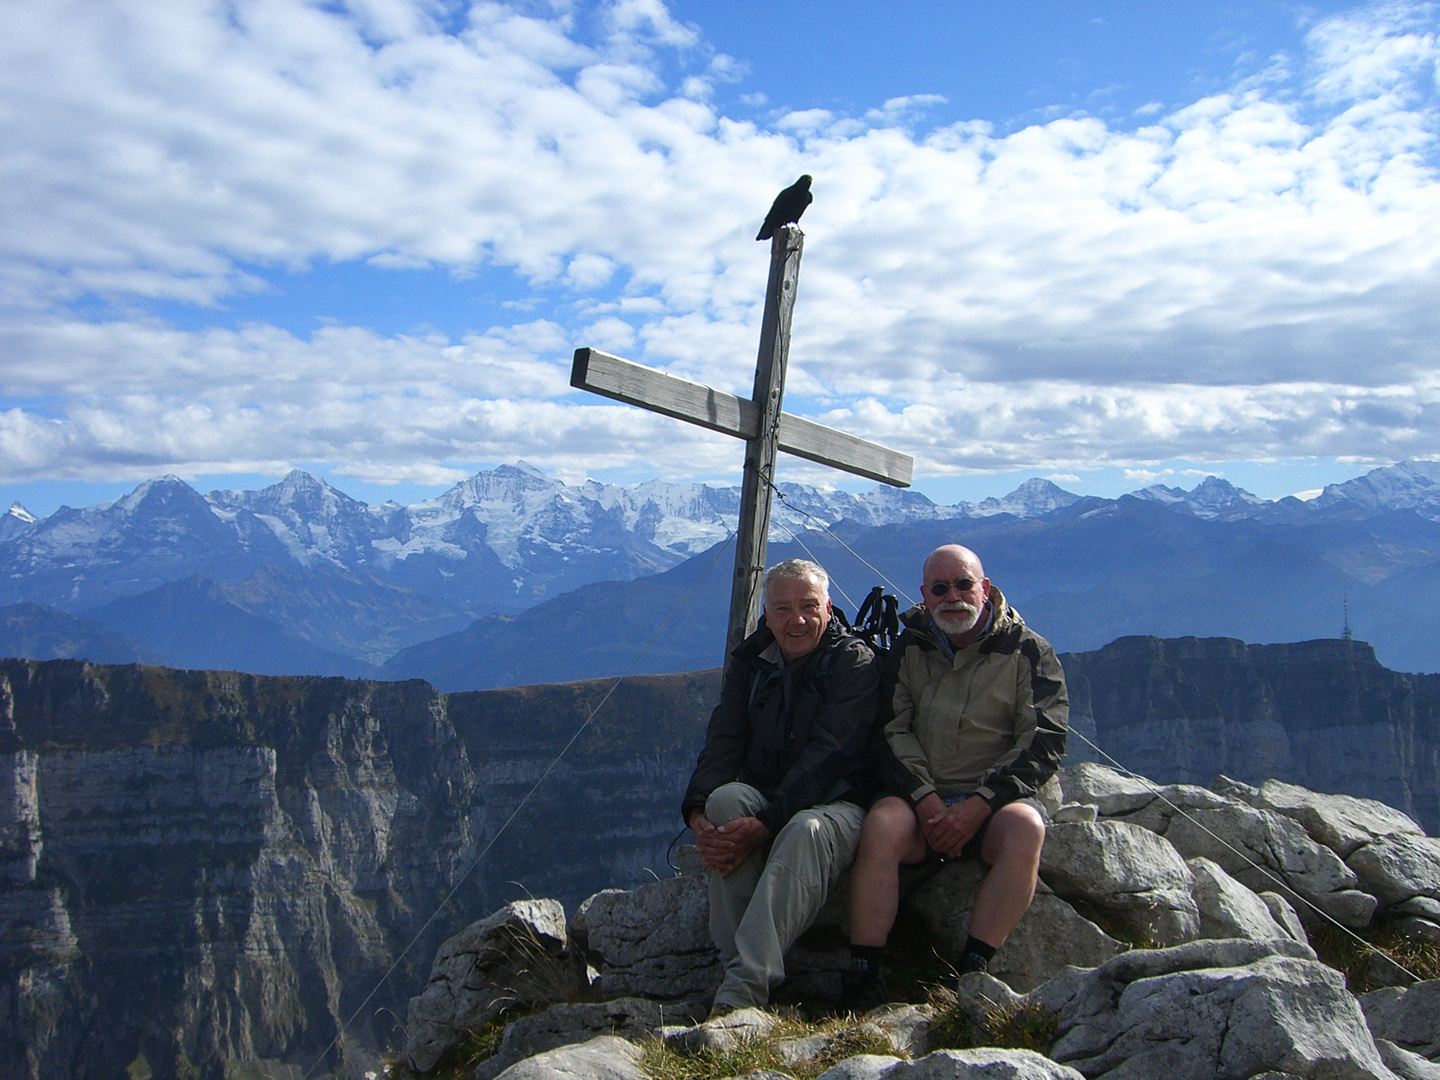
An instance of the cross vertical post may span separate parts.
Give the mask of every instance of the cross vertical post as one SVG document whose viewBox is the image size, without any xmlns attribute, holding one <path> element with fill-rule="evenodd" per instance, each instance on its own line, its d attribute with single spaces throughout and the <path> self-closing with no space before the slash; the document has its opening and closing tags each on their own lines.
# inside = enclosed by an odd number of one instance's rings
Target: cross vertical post
<svg viewBox="0 0 1440 1080">
<path fill-rule="evenodd" d="M 737 531 L 737 543 L 726 642 L 726 658 L 756 627 L 761 607 L 760 584 L 765 569 L 772 506 L 773 482 L 792 319 L 805 234 L 797 227 L 791 224 L 776 230 L 773 241 L 752 400 L 759 411 L 758 431 L 747 439 Z"/>
<path fill-rule="evenodd" d="M 571 386 L 744 440 L 746 447 L 725 658 L 757 625 L 761 600 L 760 586 L 766 563 L 777 450 L 902 489 L 911 485 L 914 459 L 907 455 L 782 411 L 791 327 L 804 235 L 795 225 L 786 225 L 774 234 L 752 399 L 746 399 L 587 347 L 575 349 L 570 379 Z"/>
</svg>

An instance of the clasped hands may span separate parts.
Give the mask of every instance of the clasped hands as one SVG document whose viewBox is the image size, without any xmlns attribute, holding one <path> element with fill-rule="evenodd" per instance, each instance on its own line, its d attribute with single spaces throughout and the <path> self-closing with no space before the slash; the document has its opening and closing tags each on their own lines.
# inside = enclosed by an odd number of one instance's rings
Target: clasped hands
<svg viewBox="0 0 1440 1080">
<path fill-rule="evenodd" d="M 697 811 L 689 819 L 690 827 L 695 836 L 698 849 L 703 863 L 707 868 L 727 877 L 746 860 L 753 851 L 771 837 L 771 831 L 754 816 L 740 817 L 718 827 L 707 820 L 702 812 Z"/>
<path fill-rule="evenodd" d="M 947 807 L 944 800 L 932 792 L 916 805 L 915 810 L 920 827 L 929 847 L 945 857 L 958 856 L 966 845 L 981 829 L 992 812 L 989 805 L 981 796 L 974 796 Z"/>
</svg>

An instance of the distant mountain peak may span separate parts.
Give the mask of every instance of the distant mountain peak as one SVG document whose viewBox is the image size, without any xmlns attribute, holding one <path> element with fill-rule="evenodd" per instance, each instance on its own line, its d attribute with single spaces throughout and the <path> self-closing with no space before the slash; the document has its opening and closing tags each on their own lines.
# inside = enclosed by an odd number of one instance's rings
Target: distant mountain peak
<svg viewBox="0 0 1440 1080">
<path fill-rule="evenodd" d="M 36 523 L 39 519 L 32 514 L 18 501 L 13 501 L 7 513 L 7 517 L 28 525 Z"/>
<path fill-rule="evenodd" d="M 1234 485 L 1220 476 L 1208 475 L 1188 492 L 1178 487 L 1153 485 L 1132 493 L 1132 497 L 1145 501 L 1161 503 L 1209 519 L 1247 517 L 1252 515 L 1255 508 L 1268 505 L 1268 501 Z"/>
<path fill-rule="evenodd" d="M 1348 503 L 1369 511 L 1387 509 L 1412 510 L 1421 516 L 1440 521 L 1440 461 L 1410 459 L 1391 466 L 1377 468 L 1364 475 L 1342 483 L 1329 485 L 1309 504 L 1320 510 Z"/>
<path fill-rule="evenodd" d="M 1069 506 L 1079 501 L 1081 497 L 1067 491 L 1050 481 L 1039 477 L 1032 477 L 1002 498 L 990 497 L 975 505 L 972 511 L 977 517 L 1006 513 L 1021 517 L 1041 516 Z"/>
<path fill-rule="evenodd" d="M 161 506 L 178 498 L 186 502 L 203 503 L 203 497 L 181 478 L 172 474 L 167 474 L 160 477 L 144 481 L 130 493 L 111 504 L 114 508 L 126 512 L 135 512 L 143 509 L 150 513 L 152 507 Z"/>
<path fill-rule="evenodd" d="M 322 489 L 330 486 L 327 482 L 304 470 L 296 468 L 288 472 L 275 487 L 287 487 L 297 489 Z"/>
</svg>

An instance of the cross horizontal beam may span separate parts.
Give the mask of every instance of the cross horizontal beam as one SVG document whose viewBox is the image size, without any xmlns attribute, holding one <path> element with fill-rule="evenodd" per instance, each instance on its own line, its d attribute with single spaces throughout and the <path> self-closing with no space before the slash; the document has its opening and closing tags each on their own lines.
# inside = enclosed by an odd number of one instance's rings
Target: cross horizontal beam
<svg viewBox="0 0 1440 1080">
<path fill-rule="evenodd" d="M 742 439 L 753 439 L 758 433 L 760 409 L 753 401 L 679 378 L 591 348 L 575 350 L 570 385 Z M 777 444 L 780 451 L 896 487 L 910 487 L 913 475 L 913 457 L 784 412 L 780 413 Z"/>
</svg>

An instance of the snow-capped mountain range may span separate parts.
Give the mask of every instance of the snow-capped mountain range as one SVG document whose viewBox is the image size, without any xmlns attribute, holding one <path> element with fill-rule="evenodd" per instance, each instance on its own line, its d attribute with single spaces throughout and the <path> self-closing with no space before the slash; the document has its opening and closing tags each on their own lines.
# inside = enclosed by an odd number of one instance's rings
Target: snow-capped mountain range
<svg viewBox="0 0 1440 1080">
<path fill-rule="evenodd" d="M 16 503 L 0 520 L 0 606 L 31 603 L 93 617 L 127 633 L 142 618 L 174 635 L 181 609 L 206 627 L 222 614 L 253 635 L 254 619 L 270 620 L 310 648 L 345 657 L 377 664 L 398 648 L 444 634 L 488 614 L 513 614 L 591 582 L 632 579 L 664 571 L 724 539 L 736 527 L 739 488 L 653 481 L 629 487 L 592 481 L 569 486 L 522 462 L 475 474 L 436 498 L 409 505 L 367 505 L 299 469 L 262 490 L 198 492 L 173 475 L 150 480 L 115 502 L 36 517 Z M 860 494 L 785 484 L 773 510 L 772 542 L 842 521 L 855 528 L 999 517 L 1033 519 L 1094 512 L 1116 501 L 1078 496 L 1036 477 L 1004 497 L 939 506 L 918 492 L 882 487 Z M 1414 460 L 1329 487 L 1315 500 L 1266 501 L 1212 476 L 1189 491 L 1156 485 L 1128 495 L 1204 520 L 1304 521 L 1403 510 L 1440 522 L 1440 463 Z"/>
<path fill-rule="evenodd" d="M 204 496 L 173 475 L 148 481 L 112 503 L 77 509 L 63 508 L 40 520 L 16 503 L 0 525 L 0 602 L 34 601 L 76 612 L 194 572 L 228 583 L 244 579 L 262 564 L 329 570 L 371 577 L 443 600 L 466 614 L 522 610 L 551 595 L 593 580 L 625 579 L 664 570 L 726 538 L 738 520 L 739 488 L 651 481 L 631 487 L 594 482 L 569 486 L 522 462 L 479 473 L 436 498 L 409 505 L 366 505 L 303 470 L 293 471 L 276 484 L 257 491 L 214 491 Z M 774 505 L 773 538 L 844 520 L 862 526 L 1006 513 L 1032 517 L 1068 505 L 1079 498 L 1037 478 L 1001 500 L 941 507 L 917 492 L 883 488 L 862 495 L 787 484 Z"/>
</svg>

